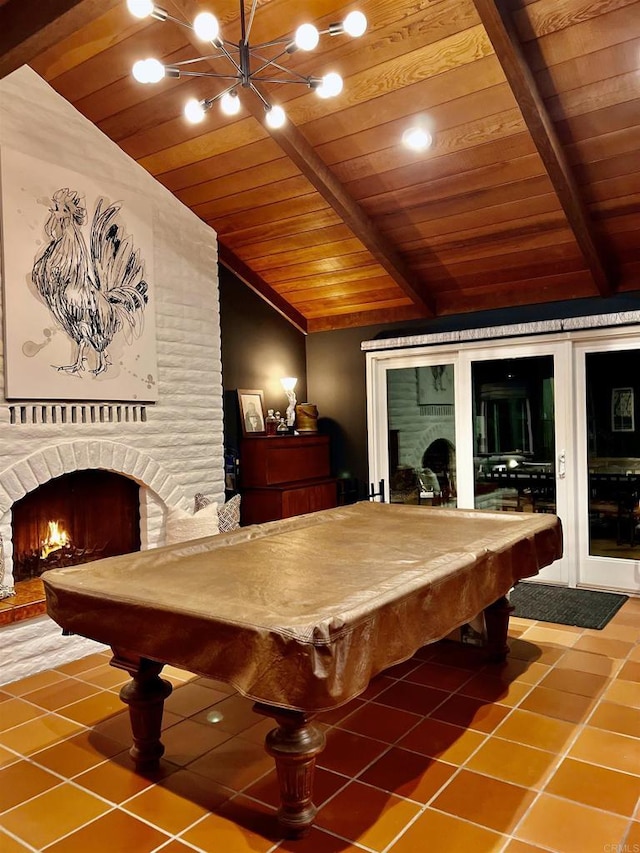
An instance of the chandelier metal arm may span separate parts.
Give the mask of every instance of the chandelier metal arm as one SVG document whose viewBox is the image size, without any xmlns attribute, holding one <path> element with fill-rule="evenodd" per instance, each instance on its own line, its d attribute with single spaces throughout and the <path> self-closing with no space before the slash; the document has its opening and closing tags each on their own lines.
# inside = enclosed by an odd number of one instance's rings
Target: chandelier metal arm
<svg viewBox="0 0 640 853">
<path fill-rule="evenodd" d="M 310 77 L 300 80 L 290 80 L 279 78 L 255 77 L 250 78 L 258 83 L 265 83 L 290 84 L 299 85 L 303 83 L 309 86 L 309 88 L 314 88 L 314 82 L 318 79 Z"/>
<path fill-rule="evenodd" d="M 170 63 L 169 65 L 165 65 L 165 68 L 169 67 L 180 68 L 183 66 L 189 65 L 204 61 L 220 59 L 223 54 L 215 54 L 211 55 L 202 56 L 191 59 Z M 201 72 L 192 72 L 195 74 Z"/>
<path fill-rule="evenodd" d="M 290 53 L 299 48 L 292 42 L 291 37 L 286 37 L 252 45 L 252 50 L 259 50 L 284 44 L 288 45 L 292 48 L 285 52 Z M 329 35 L 333 36 L 343 33 L 342 24 L 331 24 L 330 27 L 323 30 L 318 30 L 318 36 Z"/>
<path fill-rule="evenodd" d="M 236 81 L 233 85 L 228 87 L 219 93 L 215 95 L 210 98 L 204 100 L 203 103 L 207 109 L 211 107 L 215 102 L 223 98 L 227 94 L 232 92 L 239 86 L 239 81 Z"/>
<path fill-rule="evenodd" d="M 251 80 L 249 83 L 249 88 L 259 99 L 262 103 L 263 107 L 267 110 L 271 110 L 271 105 Z"/>
<path fill-rule="evenodd" d="M 224 42 L 220 45 L 220 49 L 225 58 L 233 64 L 239 74 L 243 75 L 242 60 L 242 56 L 240 51 L 239 59 L 238 63 L 226 47 Z"/>
<path fill-rule="evenodd" d="M 263 64 L 258 67 L 252 74 L 257 74 L 269 66 L 273 66 L 287 73 L 293 74 L 297 73 L 280 65 L 277 60 L 287 53 L 284 51 L 276 56 L 272 59 L 267 59 L 264 57 L 260 56 L 252 49 L 253 55 L 262 61 Z"/>
<path fill-rule="evenodd" d="M 183 27 L 189 29 L 193 29 L 192 25 L 188 22 L 175 17 L 162 8 L 154 5 L 153 11 L 150 14 L 151 17 L 160 22 L 170 21 Z"/>
<path fill-rule="evenodd" d="M 262 60 L 262 64 L 254 73 L 261 71 L 269 65 L 276 65 L 279 69 L 278 61 L 282 56 L 286 56 L 287 52 L 288 51 L 284 50 L 277 54 L 272 59 L 268 59 L 258 53 L 258 47 L 251 47 L 251 55 L 256 57 L 256 59 Z"/>
<path fill-rule="evenodd" d="M 275 63 L 266 63 L 266 64 L 257 69 L 250 75 L 252 78 L 259 79 L 266 82 L 266 78 L 258 78 L 257 75 L 271 66 L 289 76 L 287 78 L 276 78 L 275 82 L 284 82 L 300 84 L 309 84 L 309 81 L 321 79 L 311 76 L 306 76 Z M 268 82 L 274 82 L 273 80 Z"/>
<path fill-rule="evenodd" d="M 183 77 L 204 77 L 240 81 L 239 75 L 226 74 L 220 74 L 212 72 L 200 72 L 180 71 L 178 76 Z"/>
<path fill-rule="evenodd" d="M 252 46 L 252 51 L 256 50 L 261 50 L 265 48 L 275 47 L 279 45 L 288 45 L 292 43 L 290 36 L 286 38 L 281 38 L 257 44 Z"/>
</svg>

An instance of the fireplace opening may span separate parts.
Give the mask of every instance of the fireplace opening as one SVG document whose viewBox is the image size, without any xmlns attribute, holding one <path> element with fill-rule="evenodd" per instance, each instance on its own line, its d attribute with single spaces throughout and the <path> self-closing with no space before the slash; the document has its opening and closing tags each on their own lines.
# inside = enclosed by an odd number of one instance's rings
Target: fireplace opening
<svg viewBox="0 0 640 853">
<path fill-rule="evenodd" d="M 456 469 L 454 446 L 446 438 L 439 438 L 432 442 L 423 455 L 422 462 L 423 470 L 427 470 L 433 473 L 437 479 L 442 500 L 446 504 L 456 497 L 455 473 Z"/>
<path fill-rule="evenodd" d="M 129 478 L 109 471 L 96 469 L 73 472 L 51 480 L 29 493 L 12 506 L 13 575 L 16 582 L 37 578 L 49 569 L 79 564 L 140 550 L 140 525 L 139 484 Z"/>
</svg>

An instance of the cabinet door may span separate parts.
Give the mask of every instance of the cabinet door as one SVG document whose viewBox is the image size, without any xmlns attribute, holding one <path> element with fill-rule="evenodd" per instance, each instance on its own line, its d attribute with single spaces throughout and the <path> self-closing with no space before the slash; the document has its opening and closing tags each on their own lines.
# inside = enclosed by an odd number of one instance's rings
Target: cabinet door
<svg viewBox="0 0 640 853">
<path fill-rule="evenodd" d="M 309 511 L 312 512 L 336 507 L 337 503 L 337 487 L 335 481 L 325 483 L 316 485 L 309 488 Z"/>
<path fill-rule="evenodd" d="M 310 497 L 311 487 L 288 489 L 282 492 L 282 518 L 286 518 L 306 513 L 310 511 Z"/>
<path fill-rule="evenodd" d="M 335 507 L 337 503 L 336 485 L 334 481 L 315 484 L 310 484 L 300 488 L 285 489 L 282 494 L 282 517 L 285 518 L 305 513 L 314 512 Z"/>
</svg>

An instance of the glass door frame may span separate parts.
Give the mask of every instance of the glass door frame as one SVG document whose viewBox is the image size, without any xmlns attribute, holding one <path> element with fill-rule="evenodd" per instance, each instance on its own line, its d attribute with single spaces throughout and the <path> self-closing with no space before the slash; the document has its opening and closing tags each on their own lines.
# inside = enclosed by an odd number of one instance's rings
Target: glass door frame
<svg viewBox="0 0 640 853">
<path fill-rule="evenodd" d="M 544 569 L 537 578 L 542 581 L 574 586 L 576 582 L 576 549 L 571 547 L 571 536 L 567 537 L 567 519 L 574 517 L 574 489 L 569 487 L 575 467 L 571 432 L 573 405 L 571 373 L 571 343 L 566 333 L 534 337 L 495 339 L 464 343 L 426 346 L 409 349 L 366 352 L 368 446 L 370 479 L 376 484 L 381 480 L 385 481 L 385 498 L 388 499 L 389 468 L 386 371 L 394 369 L 427 366 L 446 363 L 454 365 L 454 389 L 457 487 L 457 504 L 459 508 L 473 509 L 475 504 L 473 440 L 472 365 L 475 361 L 550 355 L 554 357 L 554 429 L 556 456 L 564 452 L 564 477 L 556 461 L 556 492 L 557 510 L 565 529 L 565 550 L 563 559 Z"/>
<path fill-rule="evenodd" d="M 571 473 L 574 469 L 574 462 L 570 429 L 572 421 L 573 401 L 571 377 L 571 344 L 564 335 L 539 338 L 501 340 L 488 344 L 465 347 L 460 354 L 460 372 L 468 389 L 466 405 L 468 409 L 463 414 L 468 424 L 471 458 L 469 467 L 459 474 L 459 482 L 464 482 L 468 502 L 465 506 L 474 507 L 475 493 L 473 453 L 472 368 L 474 363 L 504 359 L 514 360 L 531 357 L 552 356 L 554 365 L 554 421 L 556 513 L 562 521 L 565 534 L 565 545 L 563 558 L 542 570 L 535 580 L 544 582 L 575 586 L 575 551 L 567 541 L 566 531 L 568 520 L 573 517 L 572 502 Z"/>
<path fill-rule="evenodd" d="M 452 364 L 454 369 L 454 399 L 456 446 L 456 470 L 461 465 L 461 458 L 458 448 L 459 444 L 457 410 L 461 402 L 458 378 L 458 352 L 450 347 L 440 348 L 429 347 L 408 351 L 386 351 L 382 353 L 367 353 L 366 362 L 367 384 L 367 412 L 369 476 L 376 489 L 379 482 L 384 479 L 385 487 L 385 502 L 389 500 L 389 462 L 387 376 L 387 370 L 433 366 L 444 364 Z M 462 505 L 458 494 L 458 506 Z"/>
<path fill-rule="evenodd" d="M 575 334 L 573 345 L 573 371 L 575 382 L 575 418 L 574 429 L 576 452 L 576 467 L 575 489 L 576 505 L 574 514 L 576 550 L 579 558 L 576 570 L 576 585 L 591 588 L 615 589 L 636 594 L 640 591 L 640 548 L 637 559 L 616 560 L 615 558 L 589 555 L 589 484 L 587 422 L 586 355 L 593 353 L 619 352 L 627 350 L 640 351 L 640 335 L 636 327 L 623 327 L 613 336 L 605 330 Z"/>
</svg>

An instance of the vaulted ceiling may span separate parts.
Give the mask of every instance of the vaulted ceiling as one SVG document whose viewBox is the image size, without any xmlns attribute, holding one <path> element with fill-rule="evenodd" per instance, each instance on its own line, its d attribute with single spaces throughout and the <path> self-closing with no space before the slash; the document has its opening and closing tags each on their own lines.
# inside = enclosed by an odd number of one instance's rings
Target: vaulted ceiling
<svg viewBox="0 0 640 853">
<path fill-rule="evenodd" d="M 368 16 L 369 30 L 359 39 L 325 36 L 313 53 L 296 52 L 281 62 L 305 76 L 339 71 L 345 87 L 336 99 L 322 100 L 304 86 L 263 84 L 264 97 L 285 107 L 289 120 L 281 130 L 267 130 L 260 98 L 240 89 L 242 111 L 230 119 L 213 107 L 198 126 L 187 123 L 181 112 L 188 97 L 209 98 L 221 91 L 221 81 L 204 77 L 168 78 L 153 86 L 137 84 L 129 72 L 134 61 L 152 54 L 169 65 L 201 54 L 190 30 L 168 21 L 133 19 L 122 0 L 0 0 L 0 77 L 26 63 L 218 233 L 221 261 L 305 332 L 640 290 L 640 0 L 364 0 L 346 4 L 337 0 L 257 0 L 251 33 L 252 44 L 283 38 L 305 20 L 326 27 L 356 7 Z M 239 0 L 165 0 L 157 5 L 184 21 L 205 9 L 216 12 L 227 40 L 240 40 Z M 434 139 L 431 149 L 419 154 L 401 145 L 402 133 L 418 119 L 428 122 Z M 214 57 L 209 70 L 227 74 Z"/>
</svg>

